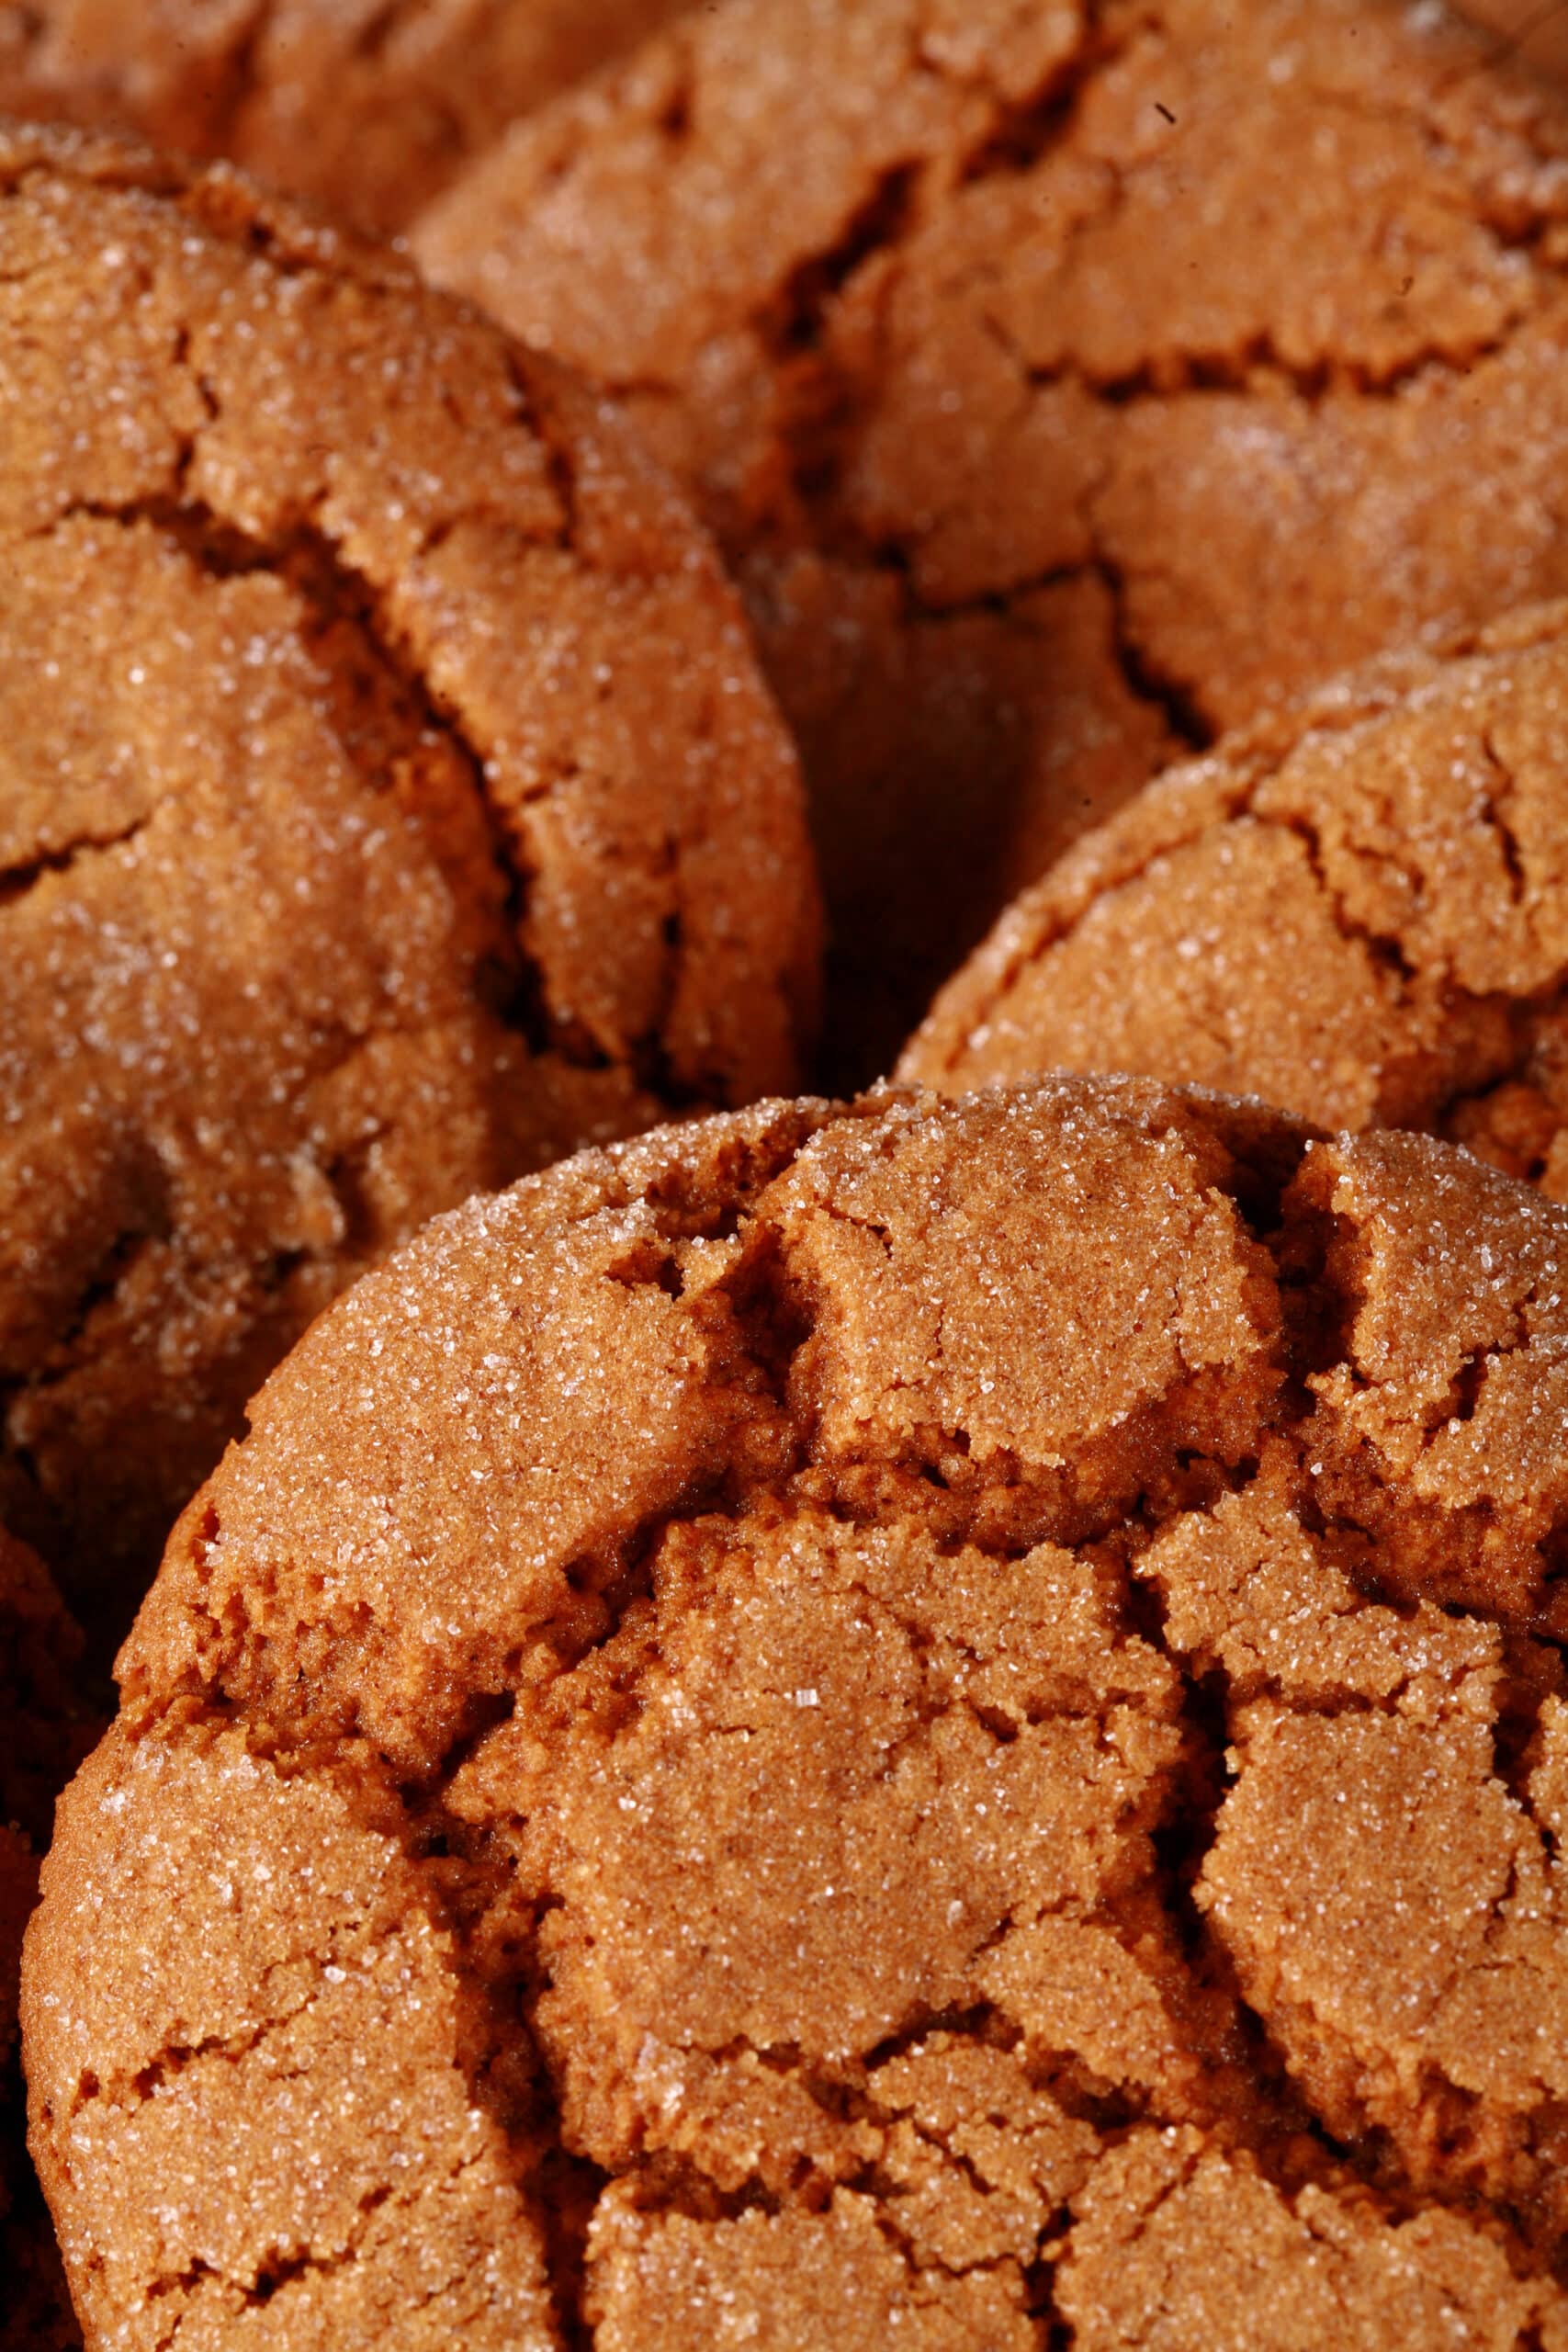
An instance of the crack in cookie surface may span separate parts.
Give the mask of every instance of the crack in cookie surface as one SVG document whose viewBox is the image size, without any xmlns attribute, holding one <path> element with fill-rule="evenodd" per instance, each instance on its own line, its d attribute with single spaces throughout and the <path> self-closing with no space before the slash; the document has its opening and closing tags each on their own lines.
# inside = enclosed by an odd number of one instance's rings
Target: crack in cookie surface
<svg viewBox="0 0 1568 2352">
<path fill-rule="evenodd" d="M 1563 1215 L 1438 1146 L 1398 1136 L 1328 1143 L 1260 1108 L 1139 1084 L 1060 1080 L 946 1105 L 917 1096 L 765 1108 L 581 1159 L 440 1221 L 325 1317 L 257 1400 L 253 1431 L 189 1512 L 123 1661 L 123 1718 L 70 1803 L 28 1971 L 36 2134 L 79 2294 L 106 2312 L 205 2298 L 199 2334 L 243 2304 L 357 2344 L 372 2312 L 425 2342 L 409 2265 L 502 2231 L 467 2324 L 543 2345 L 718 2345 L 743 2319 L 762 2343 L 1131 2346 L 1180 2245 L 1247 2244 L 1184 2290 L 1194 2312 L 1227 2295 L 1257 2331 L 1303 2293 L 1300 2343 L 1419 2341 L 1455 2308 L 1508 2352 L 1561 2328 L 1560 1980 L 1554 1849 L 1567 1708 L 1555 1606 L 1568 1487 L 1553 1406 Z M 1384 1909 L 1340 1849 L 1427 1806 L 1466 1836 L 1404 1832 Z M 88 1925 L 104 1884 L 148 1914 L 134 1986 L 101 1956 Z M 1399 1934 L 1437 1944 L 1438 1999 L 1418 2018 L 1378 1955 Z M 171 2157 L 195 2131 L 256 2191 L 209 2187 Z M 199 1984 L 190 1978 L 191 1917 L 165 1891 L 212 1887 Z M 162 2181 L 155 2240 L 118 2206 L 132 2173 Z M 407 2209 L 382 2234 L 361 2200 L 391 2178 Z M 343 2072 L 391 2084 L 373 2131 Z M 379 2004 L 397 1981 L 417 1985 L 411 2031 Z"/>
<path fill-rule="evenodd" d="M 1331 1125 L 1399 1124 L 1447 1134 L 1516 1175 L 1558 1189 L 1564 929 L 1562 842 L 1552 785 L 1561 725 L 1564 608 L 1550 605 L 1350 676 L 1161 779 L 1020 899 L 942 997 L 903 1057 L 905 1075 L 957 1091 L 1039 1067 L 1124 1066 L 1164 1078 L 1256 1092 Z M 1289 990 L 1269 978 L 1289 968 Z"/>
<path fill-rule="evenodd" d="M 815 902 L 789 749 L 748 659 L 739 611 L 681 506 L 590 395 L 421 287 L 408 267 L 263 196 L 230 173 L 183 174 L 122 144 L 13 129 L 0 163 L 7 361 L 0 383 L 11 465 L 0 485 L 9 652 L 0 810 L 0 931 L 11 980 L 0 1015 L 0 1188 L 17 1251 L 0 1283 L 0 1501 L 64 1573 L 101 1645 L 124 1628 L 132 1580 L 242 1418 L 244 1399 L 321 1304 L 423 1218 L 468 1193 L 669 1112 L 794 1082 L 813 994 Z"/>
<path fill-rule="evenodd" d="M 1174 753 L 1439 620 L 1477 619 L 1568 585 L 1556 460 L 1564 430 L 1559 360 L 1568 320 L 1562 269 L 1568 118 L 1562 100 L 1442 11 L 1279 0 L 1237 14 L 1212 0 L 1075 0 L 1027 11 L 1003 0 L 961 10 L 889 0 L 846 14 L 820 0 L 730 0 L 513 132 L 418 224 L 414 241 L 432 272 L 616 386 L 705 504 L 748 594 L 772 678 L 803 745 L 824 848 L 857 1079 L 885 1067 L 931 993 L 1010 896 Z M 1105 583 L 1116 583 L 1117 627 L 1108 644 L 1101 618 Z M 859 947 L 873 921 L 891 976 Z"/>
<path fill-rule="evenodd" d="M 181 154 L 231 158 L 277 188 L 312 199 L 367 232 L 390 236 L 514 119 L 671 20 L 684 0 L 217 0 L 194 19 L 182 0 L 148 0 L 132 19 L 106 0 L 30 0 L 0 20 L 0 109 L 9 114 L 130 129 Z"/>
</svg>

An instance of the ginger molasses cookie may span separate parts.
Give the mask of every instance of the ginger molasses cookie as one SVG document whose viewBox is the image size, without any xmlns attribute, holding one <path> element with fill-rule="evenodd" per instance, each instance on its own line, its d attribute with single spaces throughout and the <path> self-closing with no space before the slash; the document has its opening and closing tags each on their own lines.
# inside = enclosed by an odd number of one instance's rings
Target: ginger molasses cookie
<svg viewBox="0 0 1568 2352">
<path fill-rule="evenodd" d="M 1166 774 L 1023 894 L 943 993 L 902 1057 L 902 1075 L 954 1095 L 1046 1068 L 1119 1069 L 1259 1096 L 1330 1126 L 1402 1125 L 1442 1133 L 1562 1199 L 1568 1192 L 1568 605 L 1534 608 L 1452 642 L 1444 654 L 1406 650 L 1229 737 L 1210 755 Z"/>
<path fill-rule="evenodd" d="M 487 2346 L 969 2352 L 1562 2346 L 1568 2030 L 1564 1356 L 1568 1213 L 1438 1142 L 1391 1132 L 1329 1143 L 1262 1105 L 1066 1078 L 952 1103 L 920 1094 L 762 1106 L 584 1156 L 442 1218 L 321 1318 L 256 1400 L 252 1429 L 186 1513 L 122 1659 L 122 1716 L 67 1794 L 27 1954 L 23 1998 L 35 2147 L 90 2345 Z"/>
<path fill-rule="evenodd" d="M 687 0 L 30 0 L 0 9 L 0 111 L 135 129 L 163 145 L 195 156 L 231 158 L 276 187 L 309 197 L 367 232 L 394 234 L 511 121 L 670 21 Z"/>
<path fill-rule="evenodd" d="M 768 670 L 803 746 L 840 947 L 833 1038 L 841 1063 L 885 1068 L 933 989 L 1012 894 L 1168 759 L 1446 615 L 1474 619 L 1568 588 L 1568 105 L 1437 0 L 726 0 L 506 136 L 413 231 L 430 272 L 626 393 L 643 426 L 695 486 L 744 583 Z"/>
<path fill-rule="evenodd" d="M 175 1516 L 237 1426 L 244 1400 L 327 1297 L 433 1212 L 592 1139 L 628 1131 L 677 1106 L 739 1101 L 793 1083 L 812 993 L 816 908 L 793 752 L 756 673 L 733 593 L 679 500 L 593 397 L 419 283 L 408 266 L 279 209 L 224 167 L 192 175 L 119 144 L 18 129 L 0 139 L 0 1506 L 48 1557 L 93 1635 L 123 1631 Z"/>
<path fill-rule="evenodd" d="M 1500 51 L 1541 72 L 1561 78 L 1568 77 L 1568 0 L 1462 0 L 1464 11 L 1494 35 Z"/>
</svg>

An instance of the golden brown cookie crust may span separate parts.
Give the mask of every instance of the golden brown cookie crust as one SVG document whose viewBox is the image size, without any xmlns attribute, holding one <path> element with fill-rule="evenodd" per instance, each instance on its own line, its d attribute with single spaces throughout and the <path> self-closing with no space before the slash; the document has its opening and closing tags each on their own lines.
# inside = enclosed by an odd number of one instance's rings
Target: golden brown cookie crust
<svg viewBox="0 0 1568 2352">
<path fill-rule="evenodd" d="M 0 112 L 132 130 L 173 151 L 202 158 L 229 157 L 279 189 L 312 199 L 367 233 L 394 235 L 510 122 L 669 22 L 687 0 L 33 0 L 0 9 Z"/>
<path fill-rule="evenodd" d="M 677 1108 L 795 1084 L 813 994 L 816 899 L 793 752 L 756 674 L 733 594 L 675 495 L 597 400 L 421 284 L 408 266 L 278 208 L 225 168 L 191 174 L 118 143 L 16 128 L 0 139 L 0 502 L 7 658 L 0 675 L 0 1216 L 10 1245 L 0 1278 L 0 1497 L 12 1524 L 43 1547 L 82 1613 L 121 1631 L 175 1517 L 237 1426 L 245 1398 L 324 1301 L 395 1240 L 464 1194 Z"/>
<path fill-rule="evenodd" d="M 1168 759 L 1445 616 L 1482 621 L 1518 601 L 1568 591 L 1564 481 L 1568 119 L 1560 94 L 1444 10 L 1360 0 L 1052 0 L 727 1 L 508 135 L 414 230 L 427 268 L 626 393 L 644 426 L 696 487 L 744 583 L 770 674 L 803 746 L 839 940 L 841 1063 L 885 1068 L 937 984 L 1014 892 Z"/>
<path fill-rule="evenodd" d="M 91 2343 L 150 2348 L 175 2324 L 202 2344 L 594 2346 L 602 2352 L 918 2345 L 931 2352 L 1480 2345 L 1526 2352 L 1568 2341 L 1561 2118 L 1568 2083 L 1568 1683 L 1562 1660 L 1566 1212 L 1443 1146 L 1402 1133 L 1323 1140 L 1275 1112 L 1139 1082 L 1060 1080 L 950 1103 L 918 1094 L 766 1106 L 581 1158 L 440 1220 L 321 1319 L 257 1398 L 253 1429 L 186 1513 L 123 1659 L 123 1714 L 68 1797 L 28 1951 L 24 2007 L 35 2146 Z M 96 1932 L 111 1888 L 122 1934 Z"/>
<path fill-rule="evenodd" d="M 1224 741 L 1210 757 L 1169 771 L 1023 894 L 941 996 L 899 1064 L 904 1078 L 956 1094 L 1043 1069 L 1114 1069 L 1262 1097 L 1330 1127 L 1399 1125 L 1441 1133 L 1560 1198 L 1568 1193 L 1568 820 L 1561 784 L 1568 741 L 1568 606 L 1529 610 L 1438 650 L 1393 656 Z"/>
</svg>

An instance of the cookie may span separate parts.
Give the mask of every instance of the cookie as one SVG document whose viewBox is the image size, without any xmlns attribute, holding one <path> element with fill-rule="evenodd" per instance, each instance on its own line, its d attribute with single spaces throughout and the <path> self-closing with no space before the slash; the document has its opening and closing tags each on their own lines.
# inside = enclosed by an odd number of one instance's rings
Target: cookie
<svg viewBox="0 0 1568 2352">
<path fill-rule="evenodd" d="M 1396 1132 L 1325 1141 L 1276 1112 L 1130 1080 L 1060 1080 L 950 1102 L 917 1094 L 756 1107 L 580 1158 L 440 1219 L 322 1317 L 256 1399 L 251 1433 L 190 1505 L 122 1657 L 122 1715 L 67 1795 L 27 1955 L 23 1997 L 34 2146 L 91 2345 L 466 2345 L 660 2352 L 733 2346 L 998 2352 L 1230 2345 L 1561 2346 L 1568 2303 L 1551 2271 L 1568 2239 L 1568 1891 L 1558 1857 L 1568 1785 L 1564 1211 L 1440 1143 Z"/>
<path fill-rule="evenodd" d="M 1025 892 L 943 993 L 902 1057 L 901 1075 L 954 1094 L 1046 1069 L 1113 1069 L 1260 1096 L 1333 1128 L 1393 1125 L 1439 1132 L 1558 1198 L 1568 1197 L 1568 813 L 1561 786 L 1568 753 L 1568 605 L 1528 611 L 1436 651 L 1398 654 L 1225 740 L 1210 757 L 1170 770 Z"/>
<path fill-rule="evenodd" d="M 1464 11 L 1495 36 L 1500 53 L 1516 58 L 1544 74 L 1568 78 L 1568 11 L 1556 0 L 1463 0 Z"/>
<path fill-rule="evenodd" d="M 409 266 L 281 210 L 224 167 L 191 174 L 119 144 L 17 129 L 0 142 L 0 512 L 6 657 L 0 668 L 0 1516 L 42 1550 L 96 1639 L 123 1632 L 176 1515 L 239 1424 L 246 1397 L 330 1295 L 433 1212 L 578 1147 L 682 1109 L 792 1087 L 810 1012 L 817 912 L 794 753 L 752 663 L 736 599 L 682 505 L 596 398 L 421 285 Z"/>
<path fill-rule="evenodd" d="M 23 1932 L 37 1894 L 39 1858 L 48 1844 L 54 1798 L 102 1728 L 78 1688 L 81 1641 L 36 1556 L 0 1529 L 0 2352 L 56 2352 L 79 2344 L 50 2225 L 25 2150 L 23 2096 L 17 2059 L 17 1992 Z"/>
<path fill-rule="evenodd" d="M 1567 589 L 1568 116 L 1560 95 L 1442 8 L 1348 0 L 727 0 L 508 134 L 412 230 L 425 268 L 625 392 L 644 429 L 695 487 L 744 584 L 769 673 L 802 744 L 840 948 L 831 1039 L 843 1068 L 884 1069 L 944 978 L 1018 888 L 1168 760 L 1443 616 L 1474 619 Z"/>
<path fill-rule="evenodd" d="M 670 21 L 686 0 L 418 0 L 390 8 L 371 0 L 209 0 L 197 10 L 185 0 L 35 0 L 0 10 L 0 112 L 135 130 L 162 145 L 201 158 L 230 157 L 276 187 L 309 198 L 369 233 L 393 235 L 511 121 Z"/>
</svg>

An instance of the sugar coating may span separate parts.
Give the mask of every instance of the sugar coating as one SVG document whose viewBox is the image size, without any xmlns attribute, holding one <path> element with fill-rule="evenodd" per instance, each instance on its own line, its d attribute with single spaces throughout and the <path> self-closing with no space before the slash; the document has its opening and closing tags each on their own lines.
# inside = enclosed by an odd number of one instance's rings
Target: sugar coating
<svg viewBox="0 0 1568 2352">
<path fill-rule="evenodd" d="M 1021 895 L 941 996 L 900 1059 L 903 1077 L 956 1093 L 1045 1068 L 1121 1069 L 1262 1097 L 1329 1126 L 1405 1125 L 1442 1133 L 1556 1197 L 1568 1196 L 1568 820 L 1561 784 L 1568 744 L 1568 606 L 1527 610 L 1431 651 L 1393 655 L 1227 739 L 1208 757 L 1170 770 Z"/>
<path fill-rule="evenodd" d="M 966 1099 L 880 1092 L 849 1107 L 779 1102 L 585 1155 L 441 1218 L 321 1318 L 256 1399 L 252 1430 L 189 1508 L 121 1661 L 122 1714 L 67 1796 L 28 1948 L 23 2000 L 33 2141 L 91 2347 L 487 2345 L 632 2352 L 914 2345 L 928 2352 L 1467 2346 L 1562 2352 L 1568 2077 L 1568 1682 L 1562 1671 L 1568 1213 L 1440 1143 L 1397 1132 L 1325 1140 L 1277 1112 L 1140 1081 L 1059 1079 Z"/>
<path fill-rule="evenodd" d="M 513 119 L 669 21 L 686 0 L 35 0 L 0 12 L 0 112 L 135 130 L 166 149 L 205 158 L 227 155 L 277 188 L 310 198 L 363 231 L 393 235 Z"/>
<path fill-rule="evenodd" d="M 175 1517 L 238 1426 L 244 1400 L 319 1307 L 391 1243 L 464 1195 L 690 1103 L 727 1102 L 794 1082 L 813 994 L 817 910 L 794 754 L 754 670 L 737 603 L 687 514 L 604 409 L 572 380 L 423 287 L 406 265 L 279 209 L 223 166 L 196 175 L 116 142 L 16 128 L 0 139 L 0 502 L 7 655 L 0 683 L 0 1506 L 48 1555 L 96 1637 L 122 1633 Z"/>
<path fill-rule="evenodd" d="M 696 490 L 743 582 L 769 673 L 803 746 L 839 945 L 839 1057 L 859 1075 L 885 1068 L 942 980 L 1016 890 L 1172 756 L 1445 616 L 1476 619 L 1568 588 L 1562 451 L 1568 434 L 1568 117 L 1561 96 L 1438 4 L 1235 0 L 724 0 L 507 134 L 412 232 L 427 269 L 626 393 L 641 424 Z"/>
</svg>

